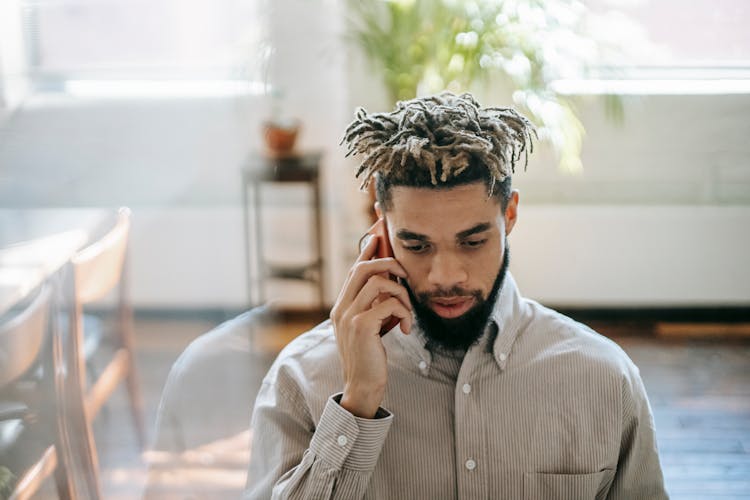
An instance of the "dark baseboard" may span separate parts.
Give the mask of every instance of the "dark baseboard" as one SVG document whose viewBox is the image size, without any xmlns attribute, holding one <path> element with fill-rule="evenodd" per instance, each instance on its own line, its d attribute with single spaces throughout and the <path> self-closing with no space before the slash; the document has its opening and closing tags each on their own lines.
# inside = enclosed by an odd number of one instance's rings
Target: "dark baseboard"
<svg viewBox="0 0 750 500">
<path fill-rule="evenodd" d="M 617 308 L 571 308 L 561 307 L 555 309 L 562 313 L 579 321 L 632 321 L 655 322 L 684 322 L 707 323 L 739 323 L 750 322 L 750 307 L 744 306 L 702 306 L 698 307 L 639 307 Z"/>
<path fill-rule="evenodd" d="M 134 309 L 135 319 L 154 320 L 165 320 L 206 321 L 219 323 L 235 317 L 249 309 L 241 308 L 192 308 L 188 309 L 176 308 L 144 308 L 140 307 Z M 329 317 L 330 309 L 283 308 L 270 311 L 270 315 L 275 319 L 281 321 L 288 321 L 318 323 Z"/>
<path fill-rule="evenodd" d="M 602 325 L 616 325 L 618 329 L 648 332 L 658 323 L 716 323 L 729 324 L 750 323 L 750 306 L 728 307 L 709 306 L 704 307 L 648 307 L 604 308 L 560 307 L 554 309 L 580 322 L 590 324 L 595 327 Z M 238 308 L 135 308 L 135 315 L 137 319 L 166 320 L 205 321 L 219 323 L 235 317 L 247 309 Z M 272 317 L 278 321 L 317 323 L 328 318 L 330 311 L 326 310 L 303 308 L 282 308 L 271 311 Z"/>
<path fill-rule="evenodd" d="M 733 339 L 743 342 L 750 340 L 750 307 L 740 306 L 719 307 L 715 306 L 703 307 L 649 307 L 603 308 L 560 307 L 555 309 L 573 319 L 589 326 L 601 334 L 613 338 L 633 336 L 669 338 L 718 339 Z M 216 325 L 242 314 L 247 309 L 233 308 L 135 308 L 135 319 L 149 320 L 204 321 Z M 322 322 L 329 317 L 329 309 L 289 308 L 274 309 L 265 309 L 264 319 L 271 323 L 304 323 L 312 325 Z M 91 311 L 105 313 L 112 312 L 111 307 Z"/>
</svg>

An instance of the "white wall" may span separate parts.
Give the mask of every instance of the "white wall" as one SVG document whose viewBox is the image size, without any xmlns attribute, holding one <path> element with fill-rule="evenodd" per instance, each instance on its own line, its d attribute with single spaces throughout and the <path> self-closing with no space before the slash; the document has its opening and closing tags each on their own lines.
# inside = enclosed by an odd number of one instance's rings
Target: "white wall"
<svg viewBox="0 0 750 500">
<path fill-rule="evenodd" d="M 584 172 L 576 177 L 560 172 L 548 148 L 543 147 L 532 157 L 528 172 L 516 175 L 515 182 L 522 192 L 522 217 L 513 236 L 513 268 L 523 292 L 555 304 L 580 305 L 750 304 L 748 268 L 742 249 L 747 248 L 747 210 L 750 205 L 750 120 L 750 94 L 721 96 L 647 96 L 625 99 L 626 121 L 621 126 L 606 120 L 599 100 L 584 98 L 579 106 L 588 134 L 584 148 Z M 135 302 L 140 307 L 240 307 L 245 301 L 244 269 L 242 260 L 239 169 L 247 152 L 260 146 L 260 121 L 269 114 L 266 101 L 252 96 L 217 99 L 95 100 L 34 98 L 0 124 L 0 206 L 131 206 L 134 212 L 133 253 Z M 364 214 L 365 197 L 357 192 L 352 162 L 344 160 L 338 141 L 357 104 L 377 110 L 384 97 L 373 72 L 341 47 L 341 15 L 338 2 L 289 0 L 271 3 L 278 51 L 272 72 L 275 83 L 286 89 L 285 109 L 305 122 L 300 146 L 325 150 L 326 252 L 329 263 L 329 301 L 333 301 L 354 252 L 357 239 L 366 226 Z M 307 216 L 300 190 L 268 192 L 268 250 L 274 253 L 305 248 L 305 234 L 298 222 Z M 292 303 L 312 299 L 308 289 L 283 291 Z"/>
<path fill-rule="evenodd" d="M 518 222 L 510 237 L 511 268 L 524 294 L 548 304 L 573 307 L 691 306 L 750 305 L 750 267 L 747 263 L 747 250 L 750 246 L 750 207 L 725 206 L 521 205 Z M 133 214 L 133 290 L 137 305 L 154 308 L 234 308 L 244 306 L 245 288 L 240 210 L 235 207 L 160 209 L 142 208 Z M 275 243 L 270 246 L 275 258 L 304 259 L 307 235 L 296 223 L 299 209 L 280 208 L 269 213 L 269 229 L 266 235 Z M 313 288 L 300 284 L 294 288 L 278 286 L 269 293 L 293 304 L 316 304 Z M 340 242 L 340 251 L 351 261 L 356 242 L 355 238 Z"/>
<path fill-rule="evenodd" d="M 570 175 L 556 169 L 548 148 L 542 148 L 539 155 L 526 173 L 516 176 L 517 185 L 523 189 L 527 200 L 535 203 L 614 204 L 629 204 L 750 205 L 750 144 L 746 139 L 750 133 L 750 94 L 728 95 L 650 95 L 624 97 L 625 119 L 621 125 L 606 119 L 603 106 L 598 99 L 590 96 L 580 99 L 580 113 L 587 132 L 583 149 L 584 171 L 579 175 Z"/>
<path fill-rule="evenodd" d="M 519 220 L 509 238 L 511 250 L 511 268 L 523 293 L 544 303 L 572 307 L 662 307 L 685 306 L 750 306 L 750 267 L 747 263 L 747 250 L 750 246 L 750 207 L 679 205 L 666 206 L 620 205 L 531 205 L 519 210 Z"/>
</svg>

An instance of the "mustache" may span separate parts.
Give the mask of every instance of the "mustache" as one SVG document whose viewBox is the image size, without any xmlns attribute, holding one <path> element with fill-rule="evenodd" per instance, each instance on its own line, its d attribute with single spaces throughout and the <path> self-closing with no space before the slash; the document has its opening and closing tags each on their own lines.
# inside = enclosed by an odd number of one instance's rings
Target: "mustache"
<svg viewBox="0 0 750 500">
<path fill-rule="evenodd" d="M 420 301 L 424 303 L 436 298 L 450 298 L 459 296 L 466 297 L 470 296 L 479 300 L 484 299 L 480 290 L 469 290 L 462 288 L 459 286 L 454 286 L 450 288 L 440 288 L 426 292 L 419 292 L 415 294 Z"/>
</svg>

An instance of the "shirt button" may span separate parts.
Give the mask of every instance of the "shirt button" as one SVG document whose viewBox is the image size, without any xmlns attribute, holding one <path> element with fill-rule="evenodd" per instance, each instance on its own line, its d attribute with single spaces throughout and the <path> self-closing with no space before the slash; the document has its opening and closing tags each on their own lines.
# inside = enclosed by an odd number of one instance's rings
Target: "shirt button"
<svg viewBox="0 0 750 500">
<path fill-rule="evenodd" d="M 347 445 L 348 441 L 347 437 L 344 435 L 340 435 L 339 437 L 338 435 L 337 442 L 338 444 L 343 447 Z"/>
<path fill-rule="evenodd" d="M 507 359 L 507 355 L 505 353 L 502 353 L 498 354 L 498 359 L 501 361 L 505 361 Z"/>
<path fill-rule="evenodd" d="M 463 393 L 468 395 L 471 391 L 471 387 L 470 384 L 467 383 L 463 385 L 462 388 Z"/>
<path fill-rule="evenodd" d="M 475 469 L 476 467 L 476 463 L 474 460 L 470 459 L 465 462 L 465 466 L 467 470 L 471 471 Z"/>
<path fill-rule="evenodd" d="M 418 363 L 418 367 L 423 370 L 426 369 L 427 365 L 427 363 L 423 360 Z"/>
</svg>

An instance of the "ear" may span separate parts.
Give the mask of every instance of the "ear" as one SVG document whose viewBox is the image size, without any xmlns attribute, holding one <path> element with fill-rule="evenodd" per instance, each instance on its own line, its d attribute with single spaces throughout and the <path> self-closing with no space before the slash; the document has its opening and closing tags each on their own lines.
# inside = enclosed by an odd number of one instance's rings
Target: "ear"
<svg viewBox="0 0 750 500">
<path fill-rule="evenodd" d="M 374 209 L 376 214 L 379 219 L 382 218 L 383 218 L 383 214 L 380 203 L 377 200 L 374 204 Z"/>
<path fill-rule="evenodd" d="M 519 191 L 514 189 L 511 193 L 506 207 L 504 215 L 505 223 L 505 230 L 506 236 L 510 234 L 516 222 L 518 214 L 518 208 L 519 200 L 520 196 Z"/>
</svg>

